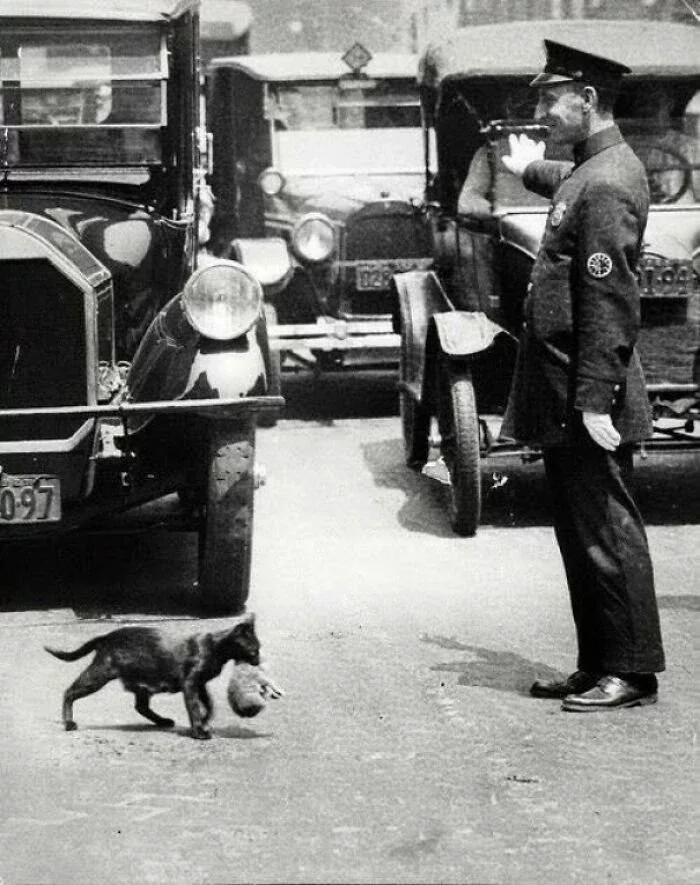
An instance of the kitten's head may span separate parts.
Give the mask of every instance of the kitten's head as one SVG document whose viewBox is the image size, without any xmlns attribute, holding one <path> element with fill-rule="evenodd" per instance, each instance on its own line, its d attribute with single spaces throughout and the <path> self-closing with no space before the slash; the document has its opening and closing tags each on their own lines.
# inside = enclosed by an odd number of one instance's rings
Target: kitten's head
<svg viewBox="0 0 700 885">
<path fill-rule="evenodd" d="M 260 662 L 260 643 L 255 630 L 255 615 L 251 613 L 242 617 L 229 632 L 225 642 L 228 657 L 236 662 L 243 662 L 258 666 Z"/>
</svg>

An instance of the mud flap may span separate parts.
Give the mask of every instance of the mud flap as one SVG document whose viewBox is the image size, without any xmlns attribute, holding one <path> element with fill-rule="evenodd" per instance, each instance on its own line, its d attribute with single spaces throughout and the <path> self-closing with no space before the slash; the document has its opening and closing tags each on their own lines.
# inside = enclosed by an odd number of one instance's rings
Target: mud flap
<svg viewBox="0 0 700 885">
<path fill-rule="evenodd" d="M 451 311 L 450 312 L 435 314 L 433 318 L 438 336 L 441 350 L 449 357 L 464 357 L 483 352 L 489 348 L 499 334 L 506 331 L 499 325 L 488 318 L 484 312 Z"/>
</svg>

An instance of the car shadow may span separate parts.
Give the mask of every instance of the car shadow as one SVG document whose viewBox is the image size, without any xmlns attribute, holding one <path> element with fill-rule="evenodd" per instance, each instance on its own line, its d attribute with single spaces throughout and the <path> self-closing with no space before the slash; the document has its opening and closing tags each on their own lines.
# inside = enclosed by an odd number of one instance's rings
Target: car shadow
<svg viewBox="0 0 700 885">
<path fill-rule="evenodd" d="M 283 419 L 307 421 L 328 425 L 337 420 L 352 418 L 384 417 L 398 415 L 397 375 L 395 370 L 367 370 L 329 372 L 316 377 L 311 371 L 285 372 L 282 377 L 282 392 L 285 399 Z"/>
<path fill-rule="evenodd" d="M 71 609 L 80 620 L 108 620 L 124 615 L 198 618 L 200 614 L 196 587 L 197 567 L 197 536 L 193 533 L 175 533 L 157 529 L 149 532 L 140 531 L 99 534 L 77 533 L 38 542 L 7 545 L 0 551 L 3 579 L 3 591 L 0 607 L 1 612 L 40 610 Z"/>
<path fill-rule="evenodd" d="M 377 487 L 399 489 L 406 498 L 397 512 L 397 520 L 406 530 L 441 537 L 454 536 L 448 518 L 448 487 L 436 479 L 411 469 L 405 464 L 402 439 L 398 438 L 363 444 L 362 449 L 363 457 Z M 500 527 L 519 527 L 551 525 L 551 509 L 541 460 L 525 463 L 516 455 L 482 460 L 481 478 L 482 496 L 481 526 Z M 663 454 L 636 458 L 632 491 L 647 525 L 700 525 L 700 466 L 696 455 Z M 431 450 L 431 459 L 437 457 L 437 451 Z"/>
</svg>

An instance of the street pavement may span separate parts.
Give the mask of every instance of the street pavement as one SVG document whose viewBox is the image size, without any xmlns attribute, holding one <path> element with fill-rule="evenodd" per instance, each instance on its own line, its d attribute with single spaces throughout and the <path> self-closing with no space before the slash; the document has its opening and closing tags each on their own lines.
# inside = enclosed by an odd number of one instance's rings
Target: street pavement
<svg viewBox="0 0 700 885">
<path fill-rule="evenodd" d="M 656 706 L 596 715 L 563 714 L 557 702 L 530 699 L 526 690 L 534 677 L 568 673 L 574 666 L 574 637 L 559 558 L 552 538 L 540 465 L 484 465 L 485 519 L 475 539 L 456 538 L 449 530 L 440 485 L 403 467 L 398 417 L 386 413 L 382 390 L 369 385 L 345 411 L 317 408 L 315 419 L 298 408 L 276 427 L 258 432 L 258 452 L 269 478 L 257 495 L 253 585 L 249 606 L 255 612 L 267 668 L 287 692 L 253 720 L 238 720 L 225 704 L 226 675 L 211 684 L 217 707 L 213 741 L 190 740 L 181 696 L 157 696 L 153 708 L 178 720 L 175 731 L 158 731 L 135 714 L 132 697 L 115 684 L 75 705 L 79 731 L 66 734 L 60 724 L 60 694 L 86 662 L 62 663 L 43 652 L 43 643 L 69 648 L 120 624 L 161 622 L 185 632 L 223 626 L 226 620 L 200 621 L 194 612 L 195 542 L 193 536 L 141 533 L 75 540 L 4 556 L 5 589 L 0 614 L 0 690 L 6 717 L 0 737 L 0 884 L 29 883 L 482 883 L 494 885 L 689 885 L 700 882 L 697 846 L 697 622 L 700 605 L 700 464 L 697 457 L 650 459 L 637 470 L 637 488 L 649 529 L 668 664 Z"/>
</svg>

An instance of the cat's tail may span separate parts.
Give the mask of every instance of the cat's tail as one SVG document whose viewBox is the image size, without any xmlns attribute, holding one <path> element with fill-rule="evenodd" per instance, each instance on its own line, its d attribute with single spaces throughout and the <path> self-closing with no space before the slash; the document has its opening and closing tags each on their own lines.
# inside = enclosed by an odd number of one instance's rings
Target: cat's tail
<svg viewBox="0 0 700 885">
<path fill-rule="evenodd" d="M 64 661 L 73 661 L 82 657 L 95 650 L 98 646 L 101 637 L 96 637 L 87 642 L 74 651 L 63 651 L 44 646 L 45 650 L 54 656 Z"/>
</svg>

